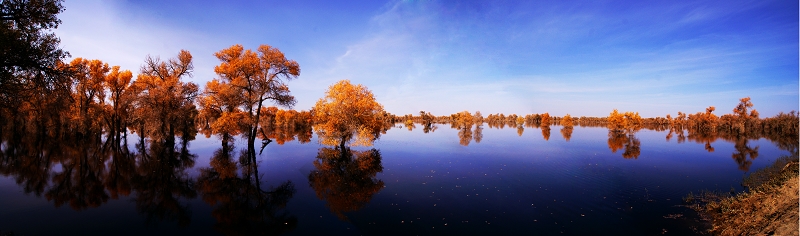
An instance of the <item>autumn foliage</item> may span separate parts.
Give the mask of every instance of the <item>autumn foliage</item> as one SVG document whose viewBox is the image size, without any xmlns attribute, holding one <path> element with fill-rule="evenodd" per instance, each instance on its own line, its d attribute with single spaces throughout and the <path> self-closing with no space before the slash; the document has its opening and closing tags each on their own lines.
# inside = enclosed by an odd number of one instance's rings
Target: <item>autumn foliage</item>
<svg viewBox="0 0 800 236">
<path fill-rule="evenodd" d="M 326 201 L 326 206 L 342 220 L 348 220 L 344 213 L 361 209 L 370 201 L 372 197 L 384 187 L 383 181 L 376 178 L 377 174 L 383 171 L 381 152 L 375 149 L 363 151 L 354 151 L 347 147 L 345 149 L 324 147 L 320 149 L 314 163 L 315 170 L 311 171 L 308 176 L 309 184 L 319 199 Z"/>
<path fill-rule="evenodd" d="M 343 147 L 347 144 L 352 144 L 358 146 L 371 146 L 373 141 L 378 139 L 383 128 L 383 119 L 385 115 L 382 105 L 376 101 L 372 92 L 362 85 L 353 85 L 347 80 L 342 80 L 329 87 L 322 99 L 318 100 L 313 109 L 314 119 L 315 123 L 314 127 L 321 143 L 327 145 L 333 146 L 338 145 Z"/>
<path fill-rule="evenodd" d="M 180 136 L 185 140 L 193 140 L 197 132 L 195 120 L 198 114 L 194 101 L 199 92 L 198 84 L 182 81 L 186 77 L 190 77 L 193 72 L 192 56 L 188 51 L 182 50 L 177 57 L 162 62 L 159 58 L 147 57 L 134 84 L 138 93 L 135 103 L 134 121 L 132 125 L 140 134 L 157 140 L 172 141 L 176 135 Z"/>
<path fill-rule="evenodd" d="M 642 128 L 643 124 L 643 119 L 639 116 L 638 112 L 631 112 L 619 113 L 615 108 L 608 117 L 608 128 L 610 132 L 629 132 L 627 133 L 635 132 Z"/>
<path fill-rule="evenodd" d="M 248 140 L 247 153 L 251 161 L 255 161 L 255 148 L 254 144 L 257 137 L 267 138 L 260 121 L 266 114 L 264 103 L 269 101 L 281 106 L 292 107 L 296 102 L 285 82 L 298 78 L 300 71 L 300 67 L 296 61 L 287 59 L 279 49 L 266 45 L 261 45 L 256 51 L 246 50 L 240 45 L 233 45 L 214 54 L 221 62 L 213 69 L 219 77 L 209 82 L 200 101 L 202 112 L 199 117 L 205 122 L 206 135 L 213 133 L 218 134 L 225 139 L 238 134 L 243 134 Z"/>
</svg>

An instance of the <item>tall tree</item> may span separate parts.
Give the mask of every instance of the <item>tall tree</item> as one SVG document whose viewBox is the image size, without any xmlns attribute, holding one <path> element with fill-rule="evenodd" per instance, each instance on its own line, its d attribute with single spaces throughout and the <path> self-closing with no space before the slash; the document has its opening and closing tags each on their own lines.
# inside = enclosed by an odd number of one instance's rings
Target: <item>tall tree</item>
<svg viewBox="0 0 800 236">
<path fill-rule="evenodd" d="M 746 133 L 748 129 L 752 128 L 758 122 L 758 118 L 759 114 L 755 109 L 750 110 L 753 106 L 750 97 L 740 98 L 740 103 L 733 110 L 735 120 L 734 123 L 734 127 L 740 135 Z"/>
<path fill-rule="evenodd" d="M 68 56 L 67 52 L 59 48 L 60 41 L 51 30 L 56 28 L 62 22 L 55 16 L 64 10 L 60 0 L 6 0 L 0 2 L 0 107 L 12 107 L 18 105 L 13 99 L 22 96 L 36 96 L 37 94 L 62 95 L 66 96 L 69 86 L 69 80 L 62 71 L 58 70 L 58 63 Z M 35 93 L 27 93 L 31 90 L 40 90 Z"/>
<path fill-rule="evenodd" d="M 104 84 L 105 78 L 109 70 L 108 64 L 98 60 L 89 60 L 81 58 L 76 58 L 70 64 L 70 68 L 73 79 L 73 98 L 76 110 L 73 114 L 73 121 L 78 124 L 78 132 L 85 133 L 98 130 L 100 125 L 96 123 L 97 119 L 102 114 L 103 110 L 101 105 L 104 101 L 105 97 Z"/>
<path fill-rule="evenodd" d="M 126 126 L 122 123 L 127 117 L 130 110 L 131 96 L 125 96 L 130 93 L 132 75 L 131 71 L 127 70 L 121 71 L 119 66 L 114 66 L 105 78 L 105 87 L 110 91 L 109 102 L 111 104 L 110 111 L 107 111 L 109 133 L 115 140 L 119 141 L 121 133 L 124 133 L 124 129 Z"/>
<path fill-rule="evenodd" d="M 343 149 L 346 144 L 355 141 L 354 145 L 370 146 L 374 140 L 378 139 L 383 127 L 383 118 L 385 114 L 382 105 L 376 101 L 371 91 L 361 84 L 353 85 L 347 80 L 342 80 L 329 87 L 324 98 L 321 98 L 315 105 L 313 111 L 315 119 L 315 128 L 321 143 L 332 146 L 337 144 Z"/>
<path fill-rule="evenodd" d="M 135 82 L 135 89 L 138 93 L 135 114 L 141 134 L 160 141 L 173 142 L 176 135 L 181 136 L 184 140 L 193 139 L 196 133 L 196 126 L 194 122 L 198 112 L 194 104 L 195 99 L 198 93 L 198 86 L 190 82 L 183 82 L 182 78 L 190 76 L 193 69 L 192 56 L 187 50 L 181 50 L 177 57 L 163 62 L 158 58 L 147 57 Z"/>
<path fill-rule="evenodd" d="M 242 122 L 242 124 L 217 124 L 217 127 L 223 127 L 242 126 L 242 132 L 248 137 L 248 153 L 255 159 L 255 148 L 254 144 L 258 134 L 260 117 L 265 113 L 263 103 L 267 101 L 271 101 L 278 105 L 291 108 L 296 102 L 285 82 L 299 77 L 300 67 L 296 61 L 287 59 L 279 49 L 268 45 L 260 45 L 256 52 L 246 50 L 240 45 L 234 45 L 213 54 L 222 62 L 213 68 L 219 77 L 208 83 L 203 102 L 204 113 L 203 117 L 211 123 L 218 122 Z M 231 117 L 235 116 L 241 118 L 233 119 L 218 119 L 225 116 Z M 206 112 L 205 109 L 214 109 Z"/>
</svg>

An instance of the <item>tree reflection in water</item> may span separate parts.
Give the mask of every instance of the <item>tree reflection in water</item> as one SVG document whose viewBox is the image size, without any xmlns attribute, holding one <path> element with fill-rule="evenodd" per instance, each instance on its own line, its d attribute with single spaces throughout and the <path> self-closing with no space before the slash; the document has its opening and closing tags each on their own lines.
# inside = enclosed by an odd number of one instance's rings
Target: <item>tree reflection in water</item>
<svg viewBox="0 0 800 236">
<path fill-rule="evenodd" d="M 216 151 L 211 159 L 211 168 L 201 168 L 197 183 L 197 189 L 205 202 L 214 208 L 211 215 L 218 221 L 213 227 L 218 231 L 227 235 L 278 235 L 289 231 L 295 228 L 297 224 L 297 218 L 281 211 L 292 197 L 296 191 L 292 182 L 288 181 L 269 191 L 265 191 L 261 189 L 256 165 L 242 165 L 241 177 L 237 172 L 237 166 L 232 157 L 233 144 L 223 141 L 222 147 Z"/>
<path fill-rule="evenodd" d="M 147 221 L 162 220 L 177 221 L 179 226 L 187 226 L 191 220 L 191 213 L 187 204 L 181 202 L 181 198 L 190 199 L 196 198 L 197 194 L 194 188 L 194 180 L 188 176 L 186 169 L 194 166 L 196 155 L 189 153 L 187 147 L 187 142 L 182 142 L 178 150 L 173 144 L 154 141 L 147 149 L 141 143 L 137 144 L 138 149 L 136 173 L 131 180 L 133 188 L 137 193 L 135 199 L 136 207 L 139 212 L 146 215 Z"/>
<path fill-rule="evenodd" d="M 106 158 L 106 152 L 99 144 L 99 140 L 91 140 L 84 140 L 91 145 L 75 145 L 61 150 L 62 156 L 58 158 L 58 162 L 61 166 L 61 171 L 53 173 L 52 180 L 52 184 L 45 194 L 46 198 L 53 201 L 56 207 L 68 202 L 71 207 L 76 210 L 81 210 L 91 207 L 95 207 L 99 206 L 107 201 L 109 197 L 105 191 L 102 179 L 105 169 L 104 162 Z"/>
<path fill-rule="evenodd" d="M 483 133 L 482 135 L 483 128 L 482 123 L 477 125 L 476 126 L 474 130 L 474 134 L 473 136 L 475 143 L 479 143 L 481 142 L 483 138 Z"/>
<path fill-rule="evenodd" d="M 735 140 L 734 145 L 736 151 L 732 154 L 732 158 L 736 161 L 740 170 L 745 171 L 749 171 L 750 166 L 752 163 L 752 159 L 758 158 L 758 153 L 759 145 L 752 149 L 748 144 L 748 139 L 740 137 Z"/>
<path fill-rule="evenodd" d="M 562 136 L 567 142 L 570 141 L 572 133 L 574 128 L 571 126 L 568 126 L 561 128 L 560 131 L 562 135 Z"/>
<path fill-rule="evenodd" d="M 188 151 L 188 140 L 183 140 L 177 145 L 169 142 L 137 139 L 136 152 L 131 152 L 126 145 L 118 145 L 116 140 L 104 140 L 98 135 L 85 136 L 81 138 L 62 138 L 36 135 L 25 131 L 8 133 L 2 137 L 0 157 L 0 174 L 12 176 L 25 192 L 39 196 L 43 195 L 57 207 L 67 204 L 76 211 L 100 206 L 110 200 L 134 194 L 133 198 L 137 211 L 146 216 L 148 224 L 160 221 L 175 221 L 180 226 L 189 226 L 192 216 L 187 200 L 196 198 L 199 190 L 205 201 L 217 208 L 211 213 L 218 220 L 215 229 L 227 234 L 278 234 L 294 228 L 297 222 L 296 218 L 287 214 L 277 214 L 277 210 L 284 207 L 295 191 L 292 182 L 287 182 L 270 191 L 262 191 L 258 183 L 256 165 L 243 165 L 245 175 L 241 177 L 237 174 L 237 164 L 232 161 L 229 154 L 233 147 L 224 142 L 223 148 L 217 151 L 212 159 L 211 168 L 202 169 L 200 177 L 196 180 L 188 175 L 187 170 L 195 165 L 196 156 Z"/>
<path fill-rule="evenodd" d="M 26 194 L 32 193 L 37 196 L 40 196 L 48 186 L 53 169 L 53 163 L 63 159 L 65 154 L 61 151 L 62 147 L 62 142 L 52 142 L 48 139 L 35 136 L 25 136 L 16 130 L 7 137 L 3 137 L 2 145 L 3 149 L 0 153 L 0 174 L 7 176 L 12 176 L 17 184 L 21 186 L 23 190 Z"/>
<path fill-rule="evenodd" d="M 381 190 L 384 186 L 384 182 L 374 177 L 383 170 L 381 153 L 376 148 L 364 151 L 354 151 L 347 147 L 343 149 L 341 147 L 331 148 L 320 148 L 314 164 L 315 168 L 308 176 L 310 186 L 315 190 L 318 198 L 327 202 L 328 208 L 342 220 L 347 220 L 344 212 L 356 211 L 362 208 L 371 200 L 372 196 Z"/>
<path fill-rule="evenodd" d="M 608 133 L 608 147 L 612 150 L 612 154 L 624 148 L 623 154 L 623 158 L 628 159 L 637 159 L 639 156 L 641 151 L 640 148 L 640 143 L 639 139 L 635 137 L 634 133 L 618 132 L 612 132 L 614 131 Z"/>
<path fill-rule="evenodd" d="M 472 124 L 461 124 L 454 128 L 458 128 L 459 143 L 464 146 L 468 146 L 473 139 L 475 143 L 480 143 L 483 139 L 483 128 L 482 124 L 478 124 L 474 125 L 474 130 Z"/>
<path fill-rule="evenodd" d="M 459 138 L 459 143 L 464 146 L 468 146 L 470 142 L 473 138 L 472 125 L 466 126 L 467 125 L 460 127 L 459 128 L 458 134 Z"/>
<path fill-rule="evenodd" d="M 542 134 L 544 140 L 547 141 L 549 140 L 551 133 L 551 128 L 548 126 L 540 126 Z"/>
</svg>

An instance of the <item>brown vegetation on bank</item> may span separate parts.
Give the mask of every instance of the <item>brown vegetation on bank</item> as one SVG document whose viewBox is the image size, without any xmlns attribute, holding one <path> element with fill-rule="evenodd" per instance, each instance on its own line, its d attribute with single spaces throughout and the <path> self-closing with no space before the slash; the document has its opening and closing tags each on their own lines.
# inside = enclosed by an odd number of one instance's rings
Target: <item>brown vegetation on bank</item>
<svg viewBox="0 0 800 236">
<path fill-rule="evenodd" d="M 798 224 L 799 220 L 798 213 L 799 190 L 798 185 L 798 160 L 796 155 L 792 157 L 786 156 L 780 158 L 771 166 L 753 173 L 746 178 L 743 184 L 750 191 L 736 195 L 713 193 L 703 193 L 697 196 L 690 195 L 685 199 L 691 203 L 690 207 L 698 212 L 708 220 L 710 225 L 708 232 L 715 235 L 798 235 Z"/>
</svg>

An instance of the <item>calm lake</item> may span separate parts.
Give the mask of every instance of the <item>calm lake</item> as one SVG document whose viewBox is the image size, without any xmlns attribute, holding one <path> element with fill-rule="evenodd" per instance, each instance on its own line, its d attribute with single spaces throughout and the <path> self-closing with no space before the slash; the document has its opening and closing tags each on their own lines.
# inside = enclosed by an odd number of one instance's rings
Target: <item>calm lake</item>
<svg viewBox="0 0 800 236">
<path fill-rule="evenodd" d="M 517 128 L 496 129 L 483 125 L 482 131 L 463 140 L 459 131 L 440 124 L 434 132 L 424 133 L 422 129 L 392 128 L 371 146 L 343 150 L 318 144 L 316 137 L 303 144 L 296 141 L 268 144 L 259 156 L 257 173 L 244 172 L 235 165 L 246 141 L 238 137 L 230 151 L 223 150 L 220 139 L 198 135 L 182 153 L 179 144 L 173 149 L 148 145 L 148 150 L 163 150 L 139 152 L 137 135 L 128 135 L 129 151 L 124 155 L 96 155 L 102 147 L 79 148 L 53 146 L 39 147 L 39 158 L 18 156 L 38 147 L 19 147 L 3 142 L 0 172 L 0 234 L 12 232 L 16 235 L 145 235 L 155 234 L 206 235 L 228 234 L 339 235 L 552 235 L 681 235 L 694 234 L 692 227 L 698 226 L 694 213 L 682 205 L 686 194 L 703 190 L 743 191 L 740 183 L 746 174 L 769 165 L 782 155 L 791 154 L 765 139 L 732 141 L 720 139 L 710 142 L 711 152 L 705 142 L 679 141 L 675 134 L 667 141 L 668 131 L 641 130 L 635 134 L 638 155 L 625 155 L 625 147 L 612 152 L 607 128 L 575 127 L 568 142 L 560 132 L 561 126 L 552 126 L 547 140 L 540 128 L 525 128 L 520 136 Z M 51 153 L 66 153 L 49 159 Z"/>
</svg>

